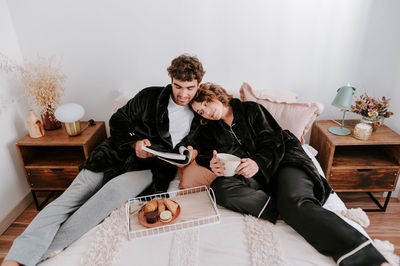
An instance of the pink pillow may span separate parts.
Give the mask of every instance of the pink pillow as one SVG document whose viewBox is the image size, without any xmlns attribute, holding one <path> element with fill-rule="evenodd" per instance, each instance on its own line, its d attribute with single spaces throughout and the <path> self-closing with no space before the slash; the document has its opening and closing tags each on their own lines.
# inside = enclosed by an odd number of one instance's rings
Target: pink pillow
<svg viewBox="0 0 400 266">
<path fill-rule="evenodd" d="M 297 96 L 294 92 L 286 90 L 268 89 L 263 89 L 259 90 L 252 90 L 255 97 L 259 99 L 263 99 L 267 98 L 274 101 L 292 103 L 297 102 L 298 97 Z M 250 85 L 245 82 L 244 82 L 242 86 L 243 87 L 250 87 Z M 241 95 L 242 97 L 242 92 Z"/>
<path fill-rule="evenodd" d="M 268 98 L 262 99 L 255 96 L 251 87 L 245 82 L 240 89 L 241 101 L 253 101 L 258 103 L 264 106 L 271 114 L 282 128 L 290 130 L 304 145 L 304 136 L 311 127 L 315 119 L 322 113 L 323 109 L 323 105 L 319 103 L 294 103 L 280 102 L 274 101 Z"/>
<path fill-rule="evenodd" d="M 178 176 L 180 180 L 179 188 L 181 189 L 195 187 L 205 185 L 209 187 L 212 182 L 217 176 L 211 171 L 209 169 L 202 166 L 198 165 L 194 159 L 197 155 L 197 150 L 192 158 L 192 162 L 186 166 L 182 168 L 178 168 Z"/>
</svg>

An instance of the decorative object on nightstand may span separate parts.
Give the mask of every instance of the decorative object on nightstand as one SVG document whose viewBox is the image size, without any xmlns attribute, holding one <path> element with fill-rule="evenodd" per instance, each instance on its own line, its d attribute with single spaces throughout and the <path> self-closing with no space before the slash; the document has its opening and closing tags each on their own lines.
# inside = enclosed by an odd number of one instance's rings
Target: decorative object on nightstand
<svg viewBox="0 0 400 266">
<path fill-rule="evenodd" d="M 353 133 L 354 137 L 360 140 L 368 140 L 371 135 L 373 130 L 371 125 L 370 124 L 362 123 L 362 122 L 355 125 Z"/>
<path fill-rule="evenodd" d="M 37 138 L 32 138 L 27 135 L 18 141 L 16 144 L 19 155 L 26 174 L 27 181 L 30 187 L 37 208 L 39 211 L 54 193 L 54 191 L 61 191 L 65 190 L 79 173 L 79 166 L 86 160 L 93 149 L 106 138 L 105 122 L 96 122 L 95 125 L 89 127 L 78 136 L 71 138 L 61 129 L 46 131 L 45 137 Z M 46 199 L 40 205 L 36 196 L 36 191 L 43 191 L 50 192 Z M 88 122 L 81 122 L 81 126 L 87 126 Z"/>
<path fill-rule="evenodd" d="M 368 141 L 361 141 L 351 136 L 338 136 L 328 133 L 327 129 L 335 123 L 329 120 L 317 120 L 313 125 L 309 144 L 318 150 L 317 159 L 321 165 L 327 179 L 334 190 L 338 192 L 366 192 L 377 205 L 379 209 L 368 209 L 368 211 L 385 211 L 390 199 L 391 193 L 395 190 L 400 170 L 400 135 L 388 127 L 384 125 L 378 130 L 372 134 Z M 383 205 L 372 195 L 372 192 L 388 192 L 385 201 Z M 358 120 L 345 120 L 346 127 L 354 127 L 358 122 Z"/>
<path fill-rule="evenodd" d="M 44 129 L 42 123 L 40 119 L 33 111 L 34 110 L 29 110 L 29 112 L 28 117 L 26 122 L 29 133 L 29 136 L 32 138 L 37 138 L 41 137 L 45 135 Z"/>
<path fill-rule="evenodd" d="M 359 99 L 355 101 L 355 104 L 351 106 L 351 110 L 350 111 L 361 115 L 360 123 L 362 123 L 371 125 L 374 132 L 378 128 L 383 124 L 384 118 L 388 118 L 395 113 L 389 111 L 388 108 L 390 108 L 390 103 L 389 105 L 390 98 L 386 98 L 384 95 L 381 99 L 377 98 L 369 97 L 367 93 L 363 93 L 365 94 L 360 95 Z"/>
<path fill-rule="evenodd" d="M 55 112 L 55 115 L 58 120 L 64 123 L 64 126 L 66 131 L 69 136 L 76 136 L 80 134 L 81 132 L 80 124 L 80 120 L 83 116 L 85 111 L 84 110 L 84 109 L 81 105 L 73 103 L 68 103 L 70 104 L 65 104 L 57 108 Z"/>
<path fill-rule="evenodd" d="M 337 94 L 332 103 L 332 105 L 341 109 L 343 109 L 343 116 L 342 121 L 340 127 L 336 126 L 331 126 L 333 127 L 328 128 L 328 131 L 336 135 L 348 135 L 352 132 L 350 130 L 344 127 L 344 120 L 346 112 L 346 111 L 350 109 L 352 101 L 352 97 L 356 89 L 354 88 L 349 85 L 345 86 L 341 86 L 337 91 Z"/>
</svg>

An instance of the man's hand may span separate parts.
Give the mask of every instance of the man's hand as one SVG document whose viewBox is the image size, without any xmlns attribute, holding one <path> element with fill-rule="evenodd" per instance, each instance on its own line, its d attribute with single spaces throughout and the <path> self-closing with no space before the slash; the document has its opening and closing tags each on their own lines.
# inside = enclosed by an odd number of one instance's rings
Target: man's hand
<svg viewBox="0 0 400 266">
<path fill-rule="evenodd" d="M 213 156 L 210 162 L 210 167 L 212 171 L 213 172 L 218 176 L 223 176 L 224 174 L 225 169 L 225 165 L 223 161 L 215 156 L 217 155 L 217 150 L 213 150 Z"/>
<path fill-rule="evenodd" d="M 142 146 L 151 146 L 151 144 L 149 140 L 147 139 L 143 139 L 145 140 L 139 140 L 131 144 L 131 145 L 134 149 L 137 157 L 145 159 L 148 158 L 153 157 L 156 155 L 147 152 L 143 150 L 142 151 Z"/>
<path fill-rule="evenodd" d="M 256 162 L 253 160 L 249 158 L 243 158 L 242 160 L 241 158 L 241 163 L 236 169 L 237 174 L 241 175 L 247 178 L 250 178 L 254 176 L 259 170 L 259 168 Z"/>
</svg>

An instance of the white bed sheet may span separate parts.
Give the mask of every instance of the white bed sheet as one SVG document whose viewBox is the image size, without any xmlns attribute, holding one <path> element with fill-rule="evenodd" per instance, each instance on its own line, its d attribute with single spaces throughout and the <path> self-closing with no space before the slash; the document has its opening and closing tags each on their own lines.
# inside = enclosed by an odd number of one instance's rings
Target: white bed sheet
<svg viewBox="0 0 400 266">
<path fill-rule="evenodd" d="M 245 233 L 245 225 L 244 215 L 219 207 L 221 215 L 221 223 L 200 228 L 199 257 L 199 265 L 251 265 L 251 260 Z M 174 233 L 169 233 L 163 235 L 147 238 L 125 241 L 119 253 L 119 257 L 115 265 L 169 265 L 170 248 Z M 281 253 L 285 265 L 316 265 L 320 266 L 331 265 L 336 265 L 332 258 L 322 255 L 318 252 L 290 227 L 282 221 L 280 219 L 274 227 L 274 234 L 278 235 Z M 55 265 L 59 266 L 68 265 L 79 265 L 85 255 L 88 248 L 94 239 L 98 226 L 87 233 L 58 255 L 41 263 L 40 266 L 46 266 Z M 342 200 L 334 193 L 329 198 L 324 207 L 331 210 L 342 210 L 346 208 Z M 314 162 L 322 175 L 323 173 L 319 164 L 306 146 L 304 146 L 306 152 Z M 367 236 L 367 234 L 361 226 L 350 220 L 343 218 L 350 224 Z M 173 182 L 170 188 L 172 190 L 176 190 L 177 182 Z"/>
</svg>

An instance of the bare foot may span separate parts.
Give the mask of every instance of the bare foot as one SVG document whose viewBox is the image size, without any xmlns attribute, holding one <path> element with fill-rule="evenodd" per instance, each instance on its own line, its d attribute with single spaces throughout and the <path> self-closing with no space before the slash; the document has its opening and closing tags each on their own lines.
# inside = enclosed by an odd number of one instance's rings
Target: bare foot
<svg viewBox="0 0 400 266">
<path fill-rule="evenodd" d="M 390 266 L 392 264 L 387 263 L 389 262 L 385 262 L 380 265 L 382 266 Z"/>
<path fill-rule="evenodd" d="M 1 266 L 20 266 L 20 264 L 18 262 L 10 260 L 6 260 L 8 261 L 4 261 Z"/>
</svg>

